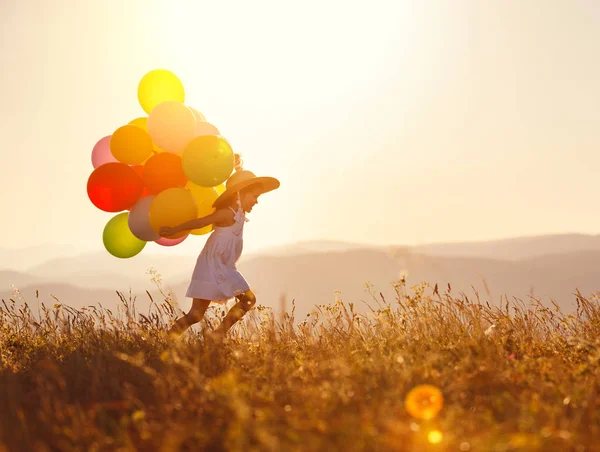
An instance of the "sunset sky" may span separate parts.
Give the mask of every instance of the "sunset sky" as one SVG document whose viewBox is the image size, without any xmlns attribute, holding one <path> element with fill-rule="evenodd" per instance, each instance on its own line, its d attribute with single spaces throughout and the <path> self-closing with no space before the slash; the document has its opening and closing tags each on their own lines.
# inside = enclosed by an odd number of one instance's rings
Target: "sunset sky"
<svg viewBox="0 0 600 452">
<path fill-rule="evenodd" d="M 288 1 L 44 0 L 1 0 L 0 5 L 0 198 L 1 204 L 0 247 L 20 247 L 45 244 L 70 244 L 85 250 L 103 250 L 102 230 L 113 215 L 95 208 L 85 193 L 94 143 L 143 113 L 137 99 L 137 86 L 144 73 L 161 67 L 177 73 L 186 88 L 186 103 L 201 111 L 244 158 L 246 168 L 258 174 L 279 177 L 282 188 L 261 198 L 245 228 L 245 250 L 252 251 L 300 240 L 340 240 L 382 245 L 466 241 L 563 232 L 599 233 L 600 225 L 600 2 L 596 0 L 407 1 Z M 175 248 L 159 251 L 192 254 L 199 252 L 207 236 L 193 237 Z M 162 247 L 151 243 L 143 252 L 156 252 Z"/>
</svg>

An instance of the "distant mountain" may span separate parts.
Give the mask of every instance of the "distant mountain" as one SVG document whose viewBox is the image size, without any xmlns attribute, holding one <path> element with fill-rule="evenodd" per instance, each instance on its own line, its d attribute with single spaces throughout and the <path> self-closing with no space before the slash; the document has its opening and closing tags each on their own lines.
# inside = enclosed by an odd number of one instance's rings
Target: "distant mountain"
<svg viewBox="0 0 600 452">
<path fill-rule="evenodd" d="M 570 253 L 592 250 L 600 251 L 600 235 L 572 234 L 556 234 L 552 235 L 511 238 L 483 241 L 444 243 L 434 243 L 414 246 L 406 245 L 384 245 L 380 246 L 340 241 L 303 241 L 266 249 L 253 253 L 257 255 L 294 255 L 315 252 L 330 252 L 368 249 L 387 250 L 392 253 L 409 250 L 415 253 L 431 256 L 454 257 L 474 257 L 505 260 L 520 260 L 547 254 Z"/>
<path fill-rule="evenodd" d="M 317 304 L 324 304 L 335 300 L 337 290 L 344 300 L 366 309 L 360 300 L 372 301 L 364 286 L 366 282 L 373 284 L 375 293 L 382 291 L 387 300 L 393 300 L 395 294 L 390 284 L 406 274 L 409 287 L 427 280 L 433 287 L 437 282 L 442 293 L 451 284 L 453 294 L 464 292 L 471 297 L 476 289 L 481 298 L 496 304 L 503 295 L 525 299 L 531 294 L 548 302 L 552 297 L 567 311 L 572 310 L 575 290 L 579 289 L 585 296 L 600 290 L 600 249 L 597 236 L 570 235 L 515 239 L 485 243 L 428 245 L 424 254 L 408 246 L 372 247 L 341 242 L 304 242 L 274 251 L 244 255 L 238 266 L 249 281 L 261 304 L 279 310 L 282 297 L 286 298 L 288 310 L 292 299 L 297 300 L 297 314 L 305 315 Z M 105 253 L 92 253 L 74 257 L 56 258 L 36 266 L 27 272 L 0 271 L 0 297 L 7 299 L 12 295 L 12 283 L 29 299 L 35 298 L 35 290 L 39 289 L 40 296 L 56 295 L 60 299 L 66 297 L 74 306 L 85 305 L 94 300 L 109 304 L 119 301 L 114 290 L 138 292 L 146 300 L 145 290 L 156 290 L 147 269 L 155 268 L 186 309 L 191 301 L 184 296 L 197 256 L 159 256 L 150 254 L 127 260 L 116 259 Z"/>
<path fill-rule="evenodd" d="M 451 257 L 477 257 L 495 259 L 512 260 L 525 259 L 548 254 L 571 253 L 582 251 L 600 251 L 600 234 L 595 235 L 575 234 L 558 234 L 540 236 L 511 238 L 507 239 L 474 242 L 444 243 L 430 244 L 412 247 L 413 251 L 421 254 Z"/>
<path fill-rule="evenodd" d="M 353 243 L 352 242 L 325 240 L 316 240 L 312 241 L 302 241 L 270 248 L 266 248 L 252 254 L 263 256 L 268 255 L 272 256 L 289 255 L 312 253 L 316 253 L 335 252 L 362 249 L 371 249 L 384 248 L 373 245 Z"/>
<path fill-rule="evenodd" d="M 0 269 L 23 271 L 27 270 L 33 265 L 52 259 L 60 257 L 75 256 L 82 252 L 81 248 L 68 245 L 41 245 L 32 247 L 20 248 L 0 248 Z"/>
<path fill-rule="evenodd" d="M 70 257 L 52 259 L 29 269 L 30 274 L 40 279 L 68 282 L 70 284 L 86 287 L 102 288 L 110 284 L 128 284 L 132 285 L 150 281 L 151 277 L 148 273 L 149 268 L 154 268 L 165 278 L 183 277 L 195 263 L 197 256 L 158 256 L 149 254 L 136 256 L 130 259 L 117 259 L 105 252 L 99 252 Z"/>
<path fill-rule="evenodd" d="M 558 254 L 517 261 L 506 261 L 476 258 L 451 258 L 416 254 L 409 251 L 395 254 L 377 250 L 354 250 L 347 251 L 286 256 L 257 256 L 240 263 L 239 268 L 250 283 L 260 305 L 269 306 L 278 312 L 285 298 L 287 311 L 291 309 L 291 300 L 295 298 L 297 319 L 303 317 L 318 304 L 328 304 L 338 297 L 354 304 L 358 312 L 367 312 L 366 301 L 375 308 L 377 304 L 365 290 L 365 283 L 371 283 L 377 300 L 381 291 L 388 302 L 395 303 L 396 295 L 391 284 L 407 274 L 407 288 L 427 280 L 431 287 L 425 292 L 430 294 L 436 282 L 442 295 L 451 285 L 451 294 L 458 297 L 462 293 L 474 300 L 476 290 L 482 302 L 499 303 L 502 297 L 516 297 L 526 301 L 531 294 L 550 307 L 550 299 L 555 300 L 565 312 L 573 312 L 575 298 L 574 293 L 577 288 L 587 297 L 600 290 L 600 251 Z M 54 303 L 53 294 L 63 303 L 78 307 L 100 302 L 105 306 L 114 308 L 119 302 L 115 290 L 126 292 L 130 289 L 124 286 L 96 289 L 64 284 L 39 283 L 18 288 L 27 300 L 36 302 L 35 290 L 39 288 L 40 298 Z M 187 276 L 182 279 L 165 278 L 166 285 L 170 286 L 183 309 L 188 309 L 191 302 L 185 295 L 191 271 L 186 271 Z M 139 294 L 138 305 L 142 313 L 148 307 L 149 300 L 142 287 L 131 284 L 132 293 Z M 11 298 L 12 292 L 8 289 L 0 294 L 3 299 Z"/>
<path fill-rule="evenodd" d="M 258 257 L 240 264 L 240 269 L 256 289 L 257 297 L 276 307 L 282 294 L 286 294 L 288 300 L 294 298 L 303 306 L 332 301 L 336 290 L 340 290 L 342 299 L 356 303 L 372 299 L 363 287 L 366 282 L 373 284 L 375 293 L 381 291 L 389 301 L 396 297 L 391 284 L 406 274 L 408 287 L 427 281 L 433 287 L 437 282 L 441 293 L 451 284 L 452 294 L 466 293 L 471 299 L 475 296 L 473 288 L 477 290 L 482 300 L 498 303 L 501 296 L 526 298 L 530 295 L 541 298 L 549 305 L 551 298 L 558 302 L 565 311 L 572 311 L 575 290 L 579 289 L 585 295 L 600 290 L 600 251 L 548 255 L 520 261 L 503 261 L 491 259 L 427 256 L 410 252 L 392 254 L 380 251 L 357 250 L 336 253 L 299 255 L 283 257 Z"/>
<path fill-rule="evenodd" d="M 28 285 L 33 284 L 38 284 L 45 281 L 28 273 L 18 271 L 10 270 L 0 270 L 0 290 L 7 290 L 13 286 L 19 287 Z"/>
</svg>

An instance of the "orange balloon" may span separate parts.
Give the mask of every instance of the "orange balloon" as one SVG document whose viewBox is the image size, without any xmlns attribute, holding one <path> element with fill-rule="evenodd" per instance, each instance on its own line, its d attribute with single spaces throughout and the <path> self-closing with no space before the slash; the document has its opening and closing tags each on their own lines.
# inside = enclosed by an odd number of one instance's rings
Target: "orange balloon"
<svg viewBox="0 0 600 452">
<path fill-rule="evenodd" d="M 150 206 L 149 217 L 152 228 L 158 233 L 163 226 L 174 227 L 197 218 L 197 206 L 193 196 L 190 192 L 184 188 L 169 188 L 156 195 Z M 189 234 L 189 230 L 185 230 L 178 233 L 168 236 L 168 238 L 173 239 L 179 238 Z"/>
<path fill-rule="evenodd" d="M 152 141 L 148 133 L 141 128 L 128 124 L 117 129 L 112 135 L 110 141 L 110 149 L 112 154 L 118 161 L 129 165 L 133 165 L 141 163 L 147 159 L 152 153 Z"/>
<path fill-rule="evenodd" d="M 201 187 L 189 181 L 185 187 L 193 195 L 198 207 L 198 216 L 199 218 L 207 216 L 215 212 L 217 210 L 212 205 L 219 195 L 218 191 L 213 187 Z M 196 235 L 205 235 L 213 230 L 212 224 L 201 228 L 190 231 L 191 234 Z"/>
<path fill-rule="evenodd" d="M 145 164 L 143 176 L 144 183 L 150 193 L 157 194 L 168 188 L 179 187 L 184 187 L 188 181 L 188 179 L 183 170 L 182 163 L 182 158 L 178 155 L 170 153 L 164 152 L 152 156 Z"/>
<path fill-rule="evenodd" d="M 133 125 L 143 129 L 144 131 L 148 132 L 147 125 L 147 117 L 138 117 L 128 123 L 131 125 Z M 156 153 L 165 152 L 159 147 L 152 140 L 152 144 L 154 152 Z"/>
</svg>

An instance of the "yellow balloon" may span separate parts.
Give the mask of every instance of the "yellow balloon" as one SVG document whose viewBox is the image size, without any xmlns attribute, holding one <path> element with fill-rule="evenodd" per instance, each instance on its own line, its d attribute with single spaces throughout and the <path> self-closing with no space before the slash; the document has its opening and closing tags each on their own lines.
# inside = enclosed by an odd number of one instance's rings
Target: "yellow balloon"
<svg viewBox="0 0 600 452">
<path fill-rule="evenodd" d="M 145 131 L 148 132 L 147 125 L 147 117 L 139 117 L 129 122 L 130 125 L 134 125 L 141 128 Z M 153 149 L 155 153 L 160 153 L 165 151 L 163 150 L 159 147 L 152 140 L 152 143 Z"/>
<path fill-rule="evenodd" d="M 141 106 L 146 113 L 150 114 L 154 107 L 166 101 L 171 101 L 184 102 L 185 98 L 185 92 L 183 84 L 177 76 L 168 70 L 160 69 L 147 72 L 138 84 L 138 99 Z"/>
<path fill-rule="evenodd" d="M 171 101 L 166 101 L 156 106 L 149 115 L 147 121 L 148 132 L 153 142 L 165 151 L 181 155 L 183 151 L 188 143 L 195 137 L 196 125 L 196 120 L 192 111 L 181 102 Z"/>
<path fill-rule="evenodd" d="M 149 212 L 150 223 L 153 229 L 158 233 L 163 226 L 173 227 L 189 221 L 198 218 L 198 210 L 195 199 L 189 190 L 177 187 L 179 188 L 169 188 L 159 193 L 152 201 Z M 188 234 L 188 230 L 168 236 L 168 238 L 173 239 L 182 237 Z"/>
<path fill-rule="evenodd" d="M 217 210 L 211 206 L 220 194 L 212 187 L 201 187 L 189 181 L 184 188 L 188 189 L 194 198 L 198 207 L 198 219 L 209 215 L 215 212 Z M 191 234 L 196 235 L 202 235 L 210 232 L 214 229 L 211 224 L 206 227 L 190 231 Z"/>
<path fill-rule="evenodd" d="M 139 117 L 129 122 L 130 125 L 134 125 L 141 128 L 145 131 L 147 132 L 147 117 Z"/>
<path fill-rule="evenodd" d="M 213 226 L 212 224 L 203 228 L 192 230 L 194 231 L 190 231 L 190 234 L 195 235 L 204 235 L 209 233 L 213 230 Z"/>
<path fill-rule="evenodd" d="M 124 259 L 133 257 L 141 252 L 146 245 L 146 241 L 141 240 L 133 235 L 128 225 L 129 212 L 123 212 L 113 217 L 106 225 L 103 231 L 103 242 L 106 249 L 113 256 Z"/>
<path fill-rule="evenodd" d="M 186 146 L 182 156 L 182 163 L 184 171 L 189 180 L 200 186 L 207 187 L 214 187 L 221 184 L 227 180 L 231 174 L 234 168 L 234 153 L 229 143 L 223 137 L 215 135 L 203 135 L 195 138 Z"/>
<path fill-rule="evenodd" d="M 126 125 L 117 129 L 112 135 L 110 141 L 110 149 L 114 157 L 120 162 L 130 165 L 138 164 L 146 160 L 152 153 L 152 141 L 148 133 L 139 127 L 132 125 Z"/>
<path fill-rule="evenodd" d="M 220 196 L 226 189 L 226 188 L 225 184 L 221 184 L 214 187 L 217 191 Z"/>
</svg>

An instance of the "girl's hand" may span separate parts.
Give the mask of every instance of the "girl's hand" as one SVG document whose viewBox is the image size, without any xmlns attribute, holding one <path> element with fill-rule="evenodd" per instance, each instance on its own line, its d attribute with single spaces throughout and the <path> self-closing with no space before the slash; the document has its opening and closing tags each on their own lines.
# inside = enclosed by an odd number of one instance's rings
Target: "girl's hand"
<svg viewBox="0 0 600 452">
<path fill-rule="evenodd" d="M 159 235 L 162 237 L 167 237 L 176 233 L 180 231 L 175 227 L 161 227 L 159 230 Z"/>
</svg>

